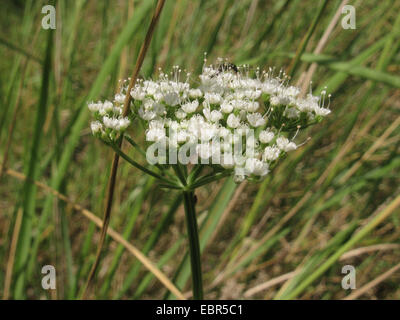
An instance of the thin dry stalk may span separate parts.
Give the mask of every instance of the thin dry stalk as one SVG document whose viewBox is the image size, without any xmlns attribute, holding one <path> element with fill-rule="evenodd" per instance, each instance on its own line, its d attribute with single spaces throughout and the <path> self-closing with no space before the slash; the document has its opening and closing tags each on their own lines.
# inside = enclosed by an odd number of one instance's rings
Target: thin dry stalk
<svg viewBox="0 0 400 320">
<path fill-rule="evenodd" d="M 375 251 L 380 251 L 393 250 L 400 249 L 400 244 L 391 243 L 389 244 L 384 244 L 374 245 L 363 247 L 357 248 L 350 251 L 349 251 L 341 256 L 340 260 L 343 260 L 352 258 L 363 254 L 368 253 Z"/>
<path fill-rule="evenodd" d="M 241 33 L 240 40 L 238 43 L 238 48 L 241 44 L 242 46 L 243 41 L 248 34 L 249 29 L 251 25 L 251 23 L 254 18 L 255 13 L 259 2 L 259 0 L 253 0 L 250 6 L 249 10 L 247 14 L 245 23 Z"/>
<path fill-rule="evenodd" d="M 116 182 L 116 178 L 119 160 L 119 154 L 114 153 L 112 164 L 111 173 L 108 184 L 105 210 L 103 220 L 103 224 L 95 261 L 92 267 L 83 292 L 82 299 L 86 299 L 90 286 L 91 282 L 95 274 L 101 258 L 101 254 L 104 244 L 110 219 L 112 205 Z M 135 84 L 148 49 L 157 23 L 166 0 L 159 0 L 158 2 L 143 44 L 140 50 L 139 54 L 127 91 L 125 98 L 123 110 L 123 116 L 126 117 L 128 113 L 131 100 L 130 92 Z M 122 135 L 119 140 L 119 147 L 122 147 Z"/>
<path fill-rule="evenodd" d="M 279 284 L 289 279 L 290 279 L 299 273 L 299 271 L 294 271 L 287 273 L 271 279 L 248 290 L 244 293 L 244 297 L 248 298 L 254 295 L 271 287 Z"/>
<path fill-rule="evenodd" d="M 17 215 L 14 227 L 11 244 L 10 248 L 9 257 L 7 262 L 7 266 L 5 278 L 4 292 L 3 296 L 3 300 L 8 300 L 11 284 L 12 274 L 14 263 L 15 257 L 15 253 L 17 245 L 22 219 L 22 214 L 23 212 L 21 207 L 17 212 Z"/>
</svg>

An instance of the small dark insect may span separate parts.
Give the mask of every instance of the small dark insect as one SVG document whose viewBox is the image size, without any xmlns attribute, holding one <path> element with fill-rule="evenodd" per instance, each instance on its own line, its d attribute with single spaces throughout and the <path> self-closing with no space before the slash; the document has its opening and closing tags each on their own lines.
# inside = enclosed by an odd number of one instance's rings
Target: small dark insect
<svg viewBox="0 0 400 320">
<path fill-rule="evenodd" d="M 197 196 L 194 194 L 194 204 L 197 204 L 198 200 Z"/>
<path fill-rule="evenodd" d="M 236 73 L 238 72 L 238 68 L 235 64 L 227 62 L 219 64 L 218 69 L 218 73 L 220 73 L 224 71 L 229 70 L 234 71 Z"/>
</svg>

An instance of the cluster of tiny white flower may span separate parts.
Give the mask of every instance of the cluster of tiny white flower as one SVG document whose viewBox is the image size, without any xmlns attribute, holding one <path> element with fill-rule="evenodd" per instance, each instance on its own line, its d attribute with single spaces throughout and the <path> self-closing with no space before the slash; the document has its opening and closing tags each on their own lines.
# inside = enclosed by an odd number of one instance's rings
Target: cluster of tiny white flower
<svg viewBox="0 0 400 320">
<path fill-rule="evenodd" d="M 222 62 L 215 66 L 204 65 L 199 85 L 195 87 L 190 86 L 190 74 L 181 82 L 181 70 L 176 66 L 169 75 L 161 72 L 157 80 L 140 80 L 129 93 L 133 99 L 129 118 L 122 117 L 121 106 L 127 93 L 125 88 L 115 96 L 114 104 L 109 102 L 89 104 L 89 109 L 95 114 L 96 120 L 91 126 L 94 134 L 102 138 L 115 139 L 117 133 L 125 130 L 134 117 L 138 117 L 144 123 L 146 130 L 146 140 L 150 142 L 164 143 L 168 148 L 177 150 L 188 144 L 195 147 L 196 157 L 191 156 L 192 162 L 200 158 L 201 163 L 217 158 L 219 162 L 211 161 L 211 165 L 217 165 L 233 172 L 236 183 L 247 179 L 258 179 L 267 175 L 271 167 L 288 152 L 297 149 L 298 145 L 293 141 L 299 130 L 317 122 L 330 113 L 329 107 L 324 108 L 326 91 L 321 92 L 321 96 L 313 96 L 311 92 L 303 99 L 298 88 L 287 84 L 287 77 L 282 73 L 275 77 L 272 68 L 267 72 L 261 72 L 258 68 L 252 73 L 247 66 L 238 68 L 233 65 Z"/>
<path fill-rule="evenodd" d="M 106 100 L 105 102 L 90 102 L 88 105 L 89 110 L 93 113 L 94 117 L 97 120 L 91 122 L 91 129 L 93 134 L 103 139 L 113 141 L 118 137 L 118 134 L 122 132 L 130 125 L 131 121 L 128 117 L 122 117 L 123 109 L 123 104 L 125 96 L 122 94 L 117 94 L 114 99 L 114 103 Z"/>
</svg>

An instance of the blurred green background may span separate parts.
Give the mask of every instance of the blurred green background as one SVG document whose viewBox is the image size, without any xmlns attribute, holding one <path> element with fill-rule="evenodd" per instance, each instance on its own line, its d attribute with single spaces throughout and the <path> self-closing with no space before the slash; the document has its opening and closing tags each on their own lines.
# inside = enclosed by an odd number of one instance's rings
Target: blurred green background
<svg viewBox="0 0 400 320">
<path fill-rule="evenodd" d="M 210 63 L 223 56 L 233 63 L 287 70 L 290 65 L 291 83 L 309 88 L 309 79 L 316 94 L 326 87 L 332 95 L 331 114 L 323 123 L 307 130 L 296 141 L 312 140 L 288 156 L 261 184 L 243 183 L 237 186 L 229 179 L 200 189 L 197 195 L 205 291 L 205 298 L 213 299 L 400 299 L 400 198 L 399 194 L 400 140 L 400 1 L 386 0 L 343 1 L 285 0 L 270 1 L 254 0 L 229 1 L 225 0 L 167 0 L 140 75 L 146 79 L 157 73 L 158 67 L 168 70 L 175 64 L 193 73 L 201 71 L 205 51 Z M 94 259 L 100 232 L 95 219 L 83 207 L 102 218 L 106 187 L 112 156 L 111 150 L 90 135 L 87 101 L 111 98 L 118 88 L 118 82 L 131 74 L 155 6 L 155 0 L 118 0 L 112 1 L 56 0 L 56 30 L 41 29 L 42 8 L 48 1 L 3 1 L 0 17 L 0 296 L 7 299 L 75 299 L 79 297 Z M 105 253 L 90 297 L 94 299 L 150 299 L 177 298 L 135 257 L 135 251 L 118 239 L 123 238 L 149 258 L 186 297 L 190 299 L 190 273 L 184 214 L 179 195 L 159 188 L 153 180 L 121 161 L 111 222 L 118 237 L 107 237 Z M 57 290 L 44 290 L 41 285 L 43 265 L 54 265 L 57 276 Z M 354 5 L 356 16 L 356 29 L 342 29 L 340 4 Z M 343 265 L 353 265 L 356 270 L 356 290 L 344 290 L 341 285 Z M 144 136 L 139 127 L 132 133 L 139 141 Z"/>
</svg>

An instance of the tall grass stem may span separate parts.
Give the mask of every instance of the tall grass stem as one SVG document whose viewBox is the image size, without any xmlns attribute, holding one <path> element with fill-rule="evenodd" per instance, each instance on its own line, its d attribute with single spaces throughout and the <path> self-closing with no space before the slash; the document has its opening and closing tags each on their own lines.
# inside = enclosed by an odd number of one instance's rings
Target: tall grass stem
<svg viewBox="0 0 400 320">
<path fill-rule="evenodd" d="M 192 276 L 192 284 L 193 296 L 194 300 L 202 300 L 203 298 L 202 273 L 201 270 L 201 259 L 199 238 L 198 231 L 198 227 L 196 217 L 194 192 L 184 192 L 183 194 L 184 204 L 188 235 L 191 266 Z"/>
</svg>

